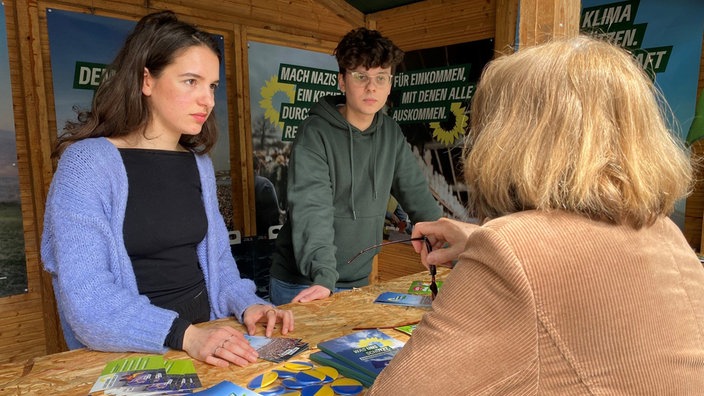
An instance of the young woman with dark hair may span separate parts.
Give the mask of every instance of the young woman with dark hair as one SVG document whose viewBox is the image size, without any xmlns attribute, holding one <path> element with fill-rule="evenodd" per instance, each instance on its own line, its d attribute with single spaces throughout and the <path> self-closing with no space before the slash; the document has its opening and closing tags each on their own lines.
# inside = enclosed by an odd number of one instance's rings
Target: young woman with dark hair
<svg viewBox="0 0 704 396">
<path fill-rule="evenodd" d="M 64 334 L 69 348 L 85 347 L 106 351 L 164 352 L 167 347 L 184 350 L 192 357 L 217 366 L 246 365 L 257 360 L 257 354 L 240 332 L 229 326 L 197 327 L 192 324 L 234 315 L 253 334 L 259 321 L 266 324 L 266 335 L 271 336 L 275 323 L 280 321 L 283 335 L 294 329 L 292 312 L 278 309 L 256 296 L 253 282 L 240 278 L 230 249 L 228 233 L 218 208 L 214 169 L 208 154 L 218 136 L 213 115 L 221 54 L 211 35 L 178 19 L 173 12 L 165 11 L 144 16 L 136 25 L 95 94 L 91 111 L 80 114 L 77 122 L 69 123 L 58 141 L 54 155 L 60 157 L 47 199 L 41 252 L 45 268 L 51 274 Z"/>
</svg>

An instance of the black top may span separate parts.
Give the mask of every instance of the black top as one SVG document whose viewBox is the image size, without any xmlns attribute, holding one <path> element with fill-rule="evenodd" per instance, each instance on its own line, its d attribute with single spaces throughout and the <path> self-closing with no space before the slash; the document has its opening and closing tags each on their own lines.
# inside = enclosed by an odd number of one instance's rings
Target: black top
<svg viewBox="0 0 704 396">
<path fill-rule="evenodd" d="M 129 186 L 128 198 L 123 229 L 125 246 L 132 262 L 140 294 L 148 296 L 153 305 L 179 312 L 180 324 L 174 323 L 171 330 L 182 334 L 170 334 L 167 338 L 175 336 L 179 345 L 166 345 L 179 347 L 187 324 L 208 321 L 210 311 L 203 273 L 199 263 L 196 247 L 204 238 L 207 230 L 207 219 L 201 197 L 202 192 L 198 168 L 193 153 L 159 150 L 137 149 L 120 149 L 127 174 Z"/>
</svg>

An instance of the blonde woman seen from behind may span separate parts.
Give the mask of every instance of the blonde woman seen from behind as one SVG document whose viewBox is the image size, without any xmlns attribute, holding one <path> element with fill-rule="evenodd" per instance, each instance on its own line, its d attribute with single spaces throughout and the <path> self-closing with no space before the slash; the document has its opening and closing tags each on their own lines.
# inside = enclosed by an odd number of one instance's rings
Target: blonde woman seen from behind
<svg viewBox="0 0 704 396">
<path fill-rule="evenodd" d="M 368 395 L 408 394 L 481 395 L 695 395 L 704 390 L 704 270 L 679 229 L 668 217 L 677 201 L 689 194 L 693 172 L 687 152 L 667 128 L 658 93 L 650 79 L 628 53 L 613 45 L 583 36 L 528 48 L 489 63 L 480 80 L 472 105 L 472 126 L 465 154 L 465 178 L 470 190 L 470 206 L 483 223 L 480 227 L 449 220 L 416 224 L 413 236 L 427 235 L 438 249 L 422 256 L 425 263 L 439 265 L 458 260 L 435 300 L 432 312 L 426 314 L 407 344 L 377 379 Z"/>
</svg>

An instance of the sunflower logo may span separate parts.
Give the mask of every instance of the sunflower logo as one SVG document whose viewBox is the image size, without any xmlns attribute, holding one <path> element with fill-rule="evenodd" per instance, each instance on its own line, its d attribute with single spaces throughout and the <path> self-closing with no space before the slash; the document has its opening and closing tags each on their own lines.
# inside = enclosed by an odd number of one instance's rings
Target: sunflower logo
<svg viewBox="0 0 704 396">
<path fill-rule="evenodd" d="M 358 343 L 359 347 L 367 347 L 373 345 L 380 347 L 385 346 L 389 346 L 389 347 L 393 346 L 393 342 L 392 340 L 384 339 L 376 337 L 368 337 L 370 338 L 365 338 L 360 340 Z"/>
<path fill-rule="evenodd" d="M 446 145 L 450 145 L 462 135 L 465 135 L 466 131 L 468 118 L 465 114 L 466 108 L 462 106 L 460 102 L 451 103 L 450 112 L 447 121 L 439 122 L 433 122 L 429 123 L 429 127 L 433 130 L 433 137 L 439 142 Z"/>
<path fill-rule="evenodd" d="M 295 85 L 292 84 L 280 83 L 276 76 L 272 76 L 265 84 L 260 91 L 262 98 L 259 102 L 260 107 L 265 111 L 265 118 L 269 120 L 272 124 L 277 125 L 280 129 L 284 129 L 284 124 L 280 119 L 280 112 L 276 109 L 280 108 L 280 104 L 288 100 L 288 103 L 293 103 L 295 96 Z"/>
</svg>

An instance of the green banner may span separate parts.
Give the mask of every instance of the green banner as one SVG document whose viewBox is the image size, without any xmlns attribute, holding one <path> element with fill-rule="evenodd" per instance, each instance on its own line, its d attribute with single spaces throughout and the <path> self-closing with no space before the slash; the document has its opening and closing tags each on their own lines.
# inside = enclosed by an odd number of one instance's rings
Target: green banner
<svg viewBox="0 0 704 396">
<path fill-rule="evenodd" d="M 474 83 L 469 82 L 468 75 L 471 68 L 471 64 L 461 64 L 437 68 L 398 73 L 394 78 L 394 90 L 400 93 L 400 102 L 388 111 L 392 118 L 399 124 L 440 122 L 447 121 L 452 113 L 451 106 L 458 103 L 469 102 L 473 95 L 476 87 Z"/>
<path fill-rule="evenodd" d="M 288 84 L 294 86 L 294 102 L 290 103 L 282 102 L 279 107 L 279 120 L 282 124 L 282 141 L 291 141 L 295 138 L 299 124 L 306 117 L 311 106 L 318 101 L 321 96 L 336 94 L 340 92 L 338 88 L 338 72 L 334 71 L 289 64 L 280 64 L 278 74 L 278 82 Z"/>
<path fill-rule="evenodd" d="M 75 64 L 73 86 L 74 89 L 96 90 L 106 71 L 107 64 L 76 61 Z"/>
<path fill-rule="evenodd" d="M 643 48 L 643 44 L 648 27 L 648 23 L 634 23 L 641 1 L 637 0 L 617 2 L 582 8 L 580 27 L 581 31 L 603 38 L 632 52 L 634 56 L 654 79 L 655 74 L 665 72 L 674 46 L 662 46 L 650 48 Z"/>
</svg>

